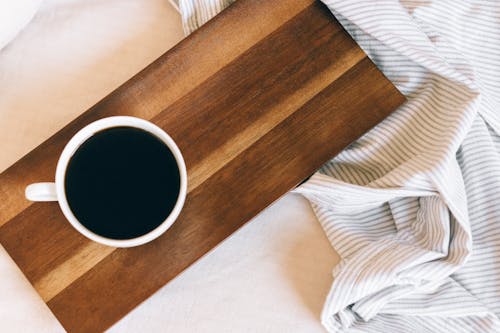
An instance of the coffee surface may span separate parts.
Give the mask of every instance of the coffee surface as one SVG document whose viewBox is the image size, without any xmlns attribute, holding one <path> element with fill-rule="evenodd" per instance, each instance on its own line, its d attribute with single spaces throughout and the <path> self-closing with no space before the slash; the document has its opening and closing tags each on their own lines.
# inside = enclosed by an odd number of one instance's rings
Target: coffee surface
<svg viewBox="0 0 500 333">
<path fill-rule="evenodd" d="M 83 143 L 71 158 L 66 171 L 65 180 L 65 192 L 71 210 L 80 223 L 96 234 L 113 239 L 130 239 L 146 234 L 160 225 L 168 216 L 174 207 L 179 194 L 180 184 L 179 170 L 174 156 L 168 147 L 155 136 L 145 131 L 129 127 L 117 127 L 98 132 Z"/>
</svg>

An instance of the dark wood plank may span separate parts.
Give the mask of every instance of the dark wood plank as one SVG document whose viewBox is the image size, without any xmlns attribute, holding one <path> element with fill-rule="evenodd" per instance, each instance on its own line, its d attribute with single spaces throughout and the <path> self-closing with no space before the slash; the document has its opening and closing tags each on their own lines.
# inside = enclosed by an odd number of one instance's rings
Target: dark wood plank
<svg viewBox="0 0 500 333">
<path fill-rule="evenodd" d="M 81 128 L 91 122 L 104 117 L 116 115 L 127 115 L 140 117 L 148 120 L 152 118 L 232 61 L 314 2 L 314 0 L 296 0 L 292 1 L 272 0 L 244 0 L 236 3 L 226 9 L 224 14 L 217 17 L 191 35 L 109 95 L 2 173 L 0 177 L 0 225 L 3 225 L 31 204 L 24 199 L 24 187 L 35 181 L 53 180 L 58 157 L 67 141 Z"/>
<path fill-rule="evenodd" d="M 333 24 L 329 13 L 323 10 L 318 12 L 318 4 L 304 10 L 293 19 L 282 26 L 168 107 L 152 120 L 167 131 L 175 139 L 182 151 L 188 168 L 189 188 L 193 189 L 204 180 L 309 100 L 313 96 L 366 56 L 351 39 L 345 37 L 345 33 L 338 24 Z M 84 246 L 88 246 L 89 241 L 77 234 L 73 236 L 73 231 L 55 204 L 35 204 L 0 229 L 0 240 L 45 300 L 49 300 L 54 294 L 82 274 L 89 265 L 79 265 L 69 274 L 65 268 L 65 277 L 54 280 L 52 276 L 57 275 L 57 269 L 70 259 L 82 263 L 80 257 L 87 256 Z M 57 228 L 66 237 L 50 238 Z M 41 222 L 33 223 L 28 216 L 36 217 Z M 219 87 L 230 86 L 232 93 Z M 102 257 L 94 255 L 94 262 L 98 262 Z M 100 249 L 104 256 L 108 254 L 105 249 Z M 263 58 L 258 55 L 269 53 Z M 52 279 L 48 285 L 46 279 Z M 36 206 L 36 213 L 31 212 Z"/>
<path fill-rule="evenodd" d="M 68 331 L 91 332 L 104 330 L 286 192 L 295 186 L 350 143 L 379 122 L 404 101 L 403 97 L 375 67 L 321 3 L 310 0 L 241 0 L 156 61 L 0 175 L 0 241 Z M 189 186 L 186 204 L 177 222 L 159 239 L 140 247 L 128 249 L 114 249 L 89 241 L 70 227 L 55 203 L 30 203 L 24 199 L 24 187 L 33 181 L 52 181 L 58 156 L 67 141 L 79 128 L 96 119 L 117 114 L 138 116 L 152 121 L 164 129 L 176 140 L 186 159 Z"/>
<path fill-rule="evenodd" d="M 366 58 L 296 112 L 229 163 L 191 193 L 186 203 L 186 208 L 173 228 L 157 241 L 138 248 L 117 250 L 47 303 L 69 331 L 88 331 L 109 326 L 143 300 L 145 294 L 150 295 L 232 233 L 260 211 L 318 168 L 330 158 L 366 131 L 387 113 L 386 109 L 397 107 L 402 100 L 387 81 L 379 80 L 381 75 Z M 109 281 L 117 281 L 115 288 L 107 288 Z M 117 304 L 109 303 L 109 299 L 121 299 Z M 78 309 L 73 306 L 75 298 L 79 300 Z M 147 279 L 148 283 L 136 284 L 142 279 Z M 354 81 L 361 83 L 353 87 L 350 83 Z M 272 156 L 268 152 L 270 147 L 274 147 Z M 73 319 L 78 316 L 83 319 L 77 322 Z M 339 94 L 343 94 L 346 98 L 338 99 Z M 126 299 L 122 299 L 122 294 L 127 294 Z"/>
</svg>

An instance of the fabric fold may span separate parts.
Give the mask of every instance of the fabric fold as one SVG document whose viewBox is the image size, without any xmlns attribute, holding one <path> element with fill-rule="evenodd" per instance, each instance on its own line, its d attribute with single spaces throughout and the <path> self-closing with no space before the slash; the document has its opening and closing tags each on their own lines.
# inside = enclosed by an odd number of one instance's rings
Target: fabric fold
<svg viewBox="0 0 500 333">
<path fill-rule="evenodd" d="M 332 245 L 341 257 L 341 261 L 333 270 L 333 283 L 325 302 L 321 320 L 329 332 L 450 332 L 500 332 L 500 260 L 497 255 L 500 248 L 500 131 L 500 4 L 494 1 L 380 0 L 375 1 L 323 0 L 339 21 L 379 68 L 407 98 L 407 102 L 380 124 L 355 142 L 323 167 L 307 182 L 295 190 L 309 200 Z M 184 0 L 195 6 L 197 0 Z"/>
</svg>

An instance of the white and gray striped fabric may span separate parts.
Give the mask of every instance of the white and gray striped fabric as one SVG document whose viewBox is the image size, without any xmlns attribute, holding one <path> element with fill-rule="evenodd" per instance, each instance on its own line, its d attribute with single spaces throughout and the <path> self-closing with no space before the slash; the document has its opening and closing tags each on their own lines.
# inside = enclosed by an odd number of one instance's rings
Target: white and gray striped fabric
<svg viewBox="0 0 500 333">
<path fill-rule="evenodd" d="M 186 35 L 191 33 L 209 20 L 236 0 L 179 0 L 179 10 L 181 14 L 184 31 Z"/>
<path fill-rule="evenodd" d="M 322 322 L 329 332 L 500 332 L 500 184 L 500 1 L 434 0 L 407 1 L 385 0 L 322 0 L 377 65 L 408 99 L 395 113 L 340 154 L 297 190 L 308 198 L 333 246 L 343 260 L 333 271 L 334 279 L 322 313 Z M 222 0 L 180 0 L 186 32 L 197 28 L 229 2 Z"/>
</svg>

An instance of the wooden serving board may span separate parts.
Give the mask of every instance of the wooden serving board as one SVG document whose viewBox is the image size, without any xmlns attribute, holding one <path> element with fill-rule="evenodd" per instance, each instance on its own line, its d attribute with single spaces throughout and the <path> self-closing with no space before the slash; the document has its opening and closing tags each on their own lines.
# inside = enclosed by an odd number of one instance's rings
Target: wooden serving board
<svg viewBox="0 0 500 333">
<path fill-rule="evenodd" d="M 190 36 L 16 163 L 0 175 L 0 241 L 65 328 L 72 332 L 93 332 L 105 330 L 266 207 L 295 186 L 348 145 L 382 120 L 404 101 L 403 97 L 371 62 L 323 5 L 312 0 L 240 0 Z M 188 170 L 188 193 L 186 202 L 178 221 L 160 238 L 146 245 L 127 249 L 116 249 L 100 245 L 81 236 L 65 219 L 56 203 L 30 203 L 24 197 L 25 185 L 39 181 L 53 181 L 57 160 L 65 144 L 80 128 L 97 119 L 113 115 L 129 115 L 151 120 L 169 133 L 183 152 Z"/>
</svg>

